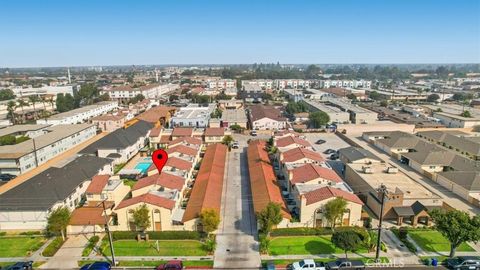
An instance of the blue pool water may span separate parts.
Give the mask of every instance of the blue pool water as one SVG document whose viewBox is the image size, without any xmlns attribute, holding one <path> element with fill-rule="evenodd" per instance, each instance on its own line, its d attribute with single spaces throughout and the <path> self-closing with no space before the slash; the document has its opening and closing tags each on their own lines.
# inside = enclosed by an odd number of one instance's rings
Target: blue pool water
<svg viewBox="0 0 480 270">
<path fill-rule="evenodd" d="M 150 166 L 151 166 L 152 163 L 150 162 L 140 162 L 142 163 L 138 163 L 135 167 L 135 169 L 137 169 L 141 171 L 141 173 L 145 174 Z"/>
</svg>

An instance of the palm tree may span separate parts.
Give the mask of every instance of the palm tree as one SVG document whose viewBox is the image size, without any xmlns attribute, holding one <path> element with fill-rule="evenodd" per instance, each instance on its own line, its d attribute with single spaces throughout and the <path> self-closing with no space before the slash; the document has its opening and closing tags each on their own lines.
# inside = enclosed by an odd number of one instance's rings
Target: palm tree
<svg viewBox="0 0 480 270">
<path fill-rule="evenodd" d="M 38 96 L 34 95 L 35 96 L 29 96 L 28 98 L 31 103 L 32 103 L 34 111 L 34 119 L 35 121 L 37 117 L 37 113 L 35 105 L 39 100 Z"/>
<path fill-rule="evenodd" d="M 18 106 L 20 106 L 22 111 L 22 116 L 23 120 L 25 118 L 24 107 L 24 106 L 28 106 L 29 105 L 26 101 L 21 98 L 21 99 L 18 100 Z"/>
<path fill-rule="evenodd" d="M 7 103 L 7 108 L 8 114 L 9 114 L 12 121 L 12 124 L 15 125 L 15 116 L 16 102 L 12 100 Z"/>
</svg>

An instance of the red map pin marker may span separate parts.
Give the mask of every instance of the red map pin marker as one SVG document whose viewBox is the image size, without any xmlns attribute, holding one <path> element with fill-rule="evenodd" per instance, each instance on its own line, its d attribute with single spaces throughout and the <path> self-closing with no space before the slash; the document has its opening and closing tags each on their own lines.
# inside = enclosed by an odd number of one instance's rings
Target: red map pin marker
<svg viewBox="0 0 480 270">
<path fill-rule="evenodd" d="M 168 159 L 168 155 L 167 152 L 162 149 L 157 149 L 159 150 L 155 150 L 152 155 L 152 160 L 155 165 L 156 166 L 159 173 L 160 174 L 162 170 Z"/>
</svg>

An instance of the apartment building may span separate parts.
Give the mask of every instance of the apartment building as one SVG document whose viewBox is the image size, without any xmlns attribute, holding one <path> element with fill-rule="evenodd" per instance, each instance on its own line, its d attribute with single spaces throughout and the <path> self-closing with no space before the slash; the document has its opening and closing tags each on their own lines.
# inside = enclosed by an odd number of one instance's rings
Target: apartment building
<svg viewBox="0 0 480 270">
<path fill-rule="evenodd" d="M 105 114 L 118 108 L 118 103 L 115 101 L 104 101 L 91 105 L 85 106 L 80 108 L 65 112 L 54 115 L 46 119 L 39 119 L 35 122 L 38 124 L 61 125 L 76 124 L 83 123 L 88 121 L 92 118 L 101 115 Z"/>
<path fill-rule="evenodd" d="M 98 174 L 113 174 L 111 160 L 92 156 L 80 156 L 60 168 L 52 167 L 0 195 L 0 228 L 3 230 L 43 230 L 46 228 L 48 215 L 55 209 L 59 207 L 66 207 L 73 211 L 77 206 L 94 176 Z"/>
<path fill-rule="evenodd" d="M 207 127 L 212 114 L 216 108 L 216 104 L 211 104 L 207 107 L 203 107 L 198 104 L 190 104 L 186 107 L 181 107 L 175 114 L 171 119 L 170 127 Z"/>
<path fill-rule="evenodd" d="M 264 95 L 269 92 L 268 91 L 260 86 L 256 84 L 245 83 L 242 87 L 238 94 L 239 97 L 247 102 L 260 102 L 264 99 Z"/>
<path fill-rule="evenodd" d="M 341 87 L 354 88 L 365 88 L 370 89 L 371 87 L 371 81 L 365 80 L 320 80 L 317 82 L 320 88 L 326 88 Z"/>
<path fill-rule="evenodd" d="M 309 80 L 295 79 L 276 79 L 278 80 L 274 80 L 274 88 L 279 90 L 289 88 L 296 88 L 294 89 L 303 88 L 310 88 L 310 85 L 313 83 Z"/>
<path fill-rule="evenodd" d="M 249 119 L 250 127 L 255 130 L 276 130 L 285 129 L 287 125 L 287 121 L 285 117 L 283 117 L 281 111 L 273 106 L 258 105 L 254 105 L 249 107 Z"/>
<path fill-rule="evenodd" d="M 126 104 L 132 98 L 138 95 L 142 95 L 148 99 L 154 99 L 159 98 L 170 92 L 175 90 L 179 88 L 179 84 L 159 84 L 151 84 L 138 87 L 133 87 L 129 85 L 114 87 L 110 89 L 105 89 L 100 91 L 100 94 L 108 94 L 111 100 L 114 100 L 120 103 Z"/>
<path fill-rule="evenodd" d="M 227 128 L 233 125 L 238 125 L 243 128 L 247 128 L 248 120 L 246 113 L 246 111 L 242 108 L 238 108 L 240 109 L 227 109 L 222 112 L 221 122 L 221 126 Z"/>
<path fill-rule="evenodd" d="M 257 85 L 261 88 L 266 90 L 270 90 L 272 89 L 274 85 L 274 81 L 273 80 L 263 79 L 258 79 L 256 80 L 242 80 L 241 83 L 242 88 L 248 84 L 249 85 Z"/>
<path fill-rule="evenodd" d="M 60 154 L 89 139 L 96 135 L 96 127 L 91 124 L 79 124 L 75 125 L 59 125 L 53 126 L 39 125 L 28 125 L 28 131 L 21 126 L 12 126 L 0 130 L 2 136 L 8 135 L 19 136 L 33 136 L 27 140 L 17 144 L 0 146 L 0 173 L 7 173 L 17 175 L 24 173 L 46 162 Z"/>
<path fill-rule="evenodd" d="M 236 88 L 236 80 L 228 79 L 219 79 L 217 80 L 208 80 L 206 83 L 207 88 L 213 88 L 222 89 L 224 90 L 228 88 Z"/>
<path fill-rule="evenodd" d="M 91 121 L 97 128 L 103 132 L 112 132 L 120 128 L 122 128 L 125 124 L 126 119 L 126 115 L 120 114 L 104 114 L 106 115 L 102 115 L 92 118 Z"/>
</svg>

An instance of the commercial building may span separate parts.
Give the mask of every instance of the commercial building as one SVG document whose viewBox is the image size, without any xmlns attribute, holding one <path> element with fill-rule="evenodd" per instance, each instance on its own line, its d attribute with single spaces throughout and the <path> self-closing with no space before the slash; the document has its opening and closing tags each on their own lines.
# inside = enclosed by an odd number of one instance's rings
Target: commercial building
<svg viewBox="0 0 480 270">
<path fill-rule="evenodd" d="M 249 106 L 249 117 L 250 127 L 255 130 L 276 130 L 285 129 L 287 124 L 286 118 L 282 116 L 282 114 L 280 110 L 272 106 L 257 105 Z"/>
<path fill-rule="evenodd" d="M 211 117 L 211 113 L 215 111 L 216 105 L 210 103 L 208 107 L 202 107 L 197 104 L 190 104 L 186 107 L 181 107 L 175 114 L 171 119 L 170 127 L 207 127 Z"/>
<path fill-rule="evenodd" d="M 233 125 L 238 125 L 243 128 L 247 128 L 248 119 L 245 111 L 242 107 L 238 109 L 227 109 L 222 112 L 221 122 L 221 126 L 224 127 L 229 127 Z"/>
<path fill-rule="evenodd" d="M 62 113 L 56 114 L 46 119 L 38 119 L 36 124 L 43 124 L 56 125 L 65 124 L 63 125 L 72 124 L 77 124 L 86 122 L 92 118 L 106 113 L 118 108 L 118 103 L 114 101 L 106 101 L 86 106 L 76 109 Z"/>
<path fill-rule="evenodd" d="M 27 140 L 17 144 L 0 146 L 0 173 L 7 173 L 17 175 L 21 174 L 47 162 L 47 161 L 77 145 L 95 136 L 96 134 L 96 127 L 91 124 L 80 124 L 76 125 L 60 125 L 54 126 L 38 125 L 28 125 L 27 127 L 15 126 L 0 129 L 2 136 L 8 135 L 19 136 L 33 136 Z"/>
<path fill-rule="evenodd" d="M 58 94 L 68 94 L 73 95 L 80 90 L 80 85 L 57 85 L 55 86 L 45 85 L 41 87 L 30 87 L 26 88 L 22 87 L 14 87 L 11 89 L 17 98 L 18 97 L 39 96 L 52 95 L 56 96 Z"/>
<path fill-rule="evenodd" d="M 322 103 L 312 100 L 304 100 L 309 106 L 312 111 L 320 111 L 324 112 L 329 116 L 330 122 L 331 123 L 349 123 L 350 121 L 350 113 L 347 112 L 339 108 L 334 106 L 330 106 L 326 103 Z"/>
<path fill-rule="evenodd" d="M 46 228 L 48 215 L 55 209 L 59 207 L 66 207 L 72 211 L 79 204 L 92 178 L 98 174 L 111 174 L 113 173 L 110 159 L 101 158 L 90 156 L 81 156 L 60 168 L 52 167 L 0 195 L 0 230 L 43 230 Z"/>
<path fill-rule="evenodd" d="M 339 108 L 349 113 L 350 115 L 350 122 L 356 124 L 362 124 L 375 123 L 378 118 L 378 114 L 374 112 L 364 108 L 358 106 L 346 100 L 338 98 L 333 98 L 328 100 L 328 104 Z"/>
</svg>

